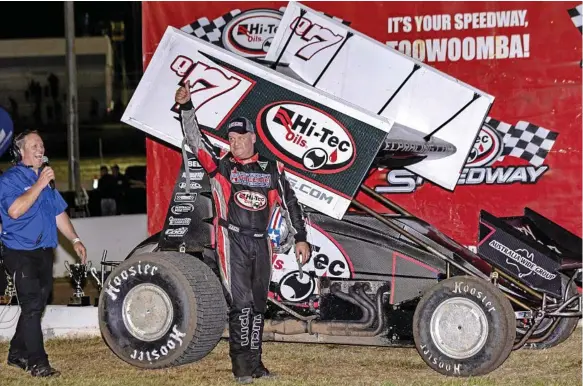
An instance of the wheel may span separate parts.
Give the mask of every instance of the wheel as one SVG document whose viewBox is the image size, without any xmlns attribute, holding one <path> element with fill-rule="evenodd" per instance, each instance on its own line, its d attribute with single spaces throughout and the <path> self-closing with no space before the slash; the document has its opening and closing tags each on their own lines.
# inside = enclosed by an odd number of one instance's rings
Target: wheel
<svg viewBox="0 0 583 386">
<path fill-rule="evenodd" d="M 154 234 L 147 239 L 143 241 L 139 244 L 126 256 L 125 260 L 129 259 L 134 256 L 140 254 L 149 253 L 154 252 L 158 250 L 158 242 L 160 235 L 160 231 L 159 233 Z"/>
<path fill-rule="evenodd" d="M 516 333 L 514 311 L 509 301 L 499 289 L 485 280 L 467 276 L 458 276 L 441 281 L 425 293 L 416 307 L 413 319 L 413 332 L 416 349 L 425 362 L 434 370 L 444 375 L 464 377 L 482 375 L 493 371 L 505 361 L 511 352 Z"/>
<path fill-rule="evenodd" d="M 529 349 L 547 349 L 559 345 L 571 336 L 578 324 L 580 318 L 572 317 L 562 317 L 553 332 L 545 339 L 539 342 L 533 343 L 528 342 L 522 347 Z M 547 333 L 549 328 L 554 324 L 556 318 L 552 317 L 543 319 L 538 329 L 533 334 L 530 339 L 535 339 L 543 337 Z M 572 282 L 567 295 L 567 299 L 577 294 L 577 286 Z M 517 326 L 517 337 L 519 337 L 528 331 L 521 326 Z M 569 280 L 565 280 L 565 284 L 567 284 Z"/>
<path fill-rule="evenodd" d="M 105 342 L 116 355 L 124 361 L 136 367 L 152 369 L 181 365 L 199 360 L 212 351 L 223 334 L 227 319 L 227 307 L 221 284 L 218 278 L 206 264 L 191 255 L 175 252 L 157 252 L 137 255 L 121 263 L 109 276 L 100 295 L 98 314 L 100 329 Z"/>
</svg>

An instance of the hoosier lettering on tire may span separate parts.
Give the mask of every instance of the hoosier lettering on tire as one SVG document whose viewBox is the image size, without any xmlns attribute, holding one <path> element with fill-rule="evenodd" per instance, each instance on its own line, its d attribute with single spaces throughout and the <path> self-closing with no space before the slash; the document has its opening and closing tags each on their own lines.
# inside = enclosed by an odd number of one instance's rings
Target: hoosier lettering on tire
<svg viewBox="0 0 583 386">
<path fill-rule="evenodd" d="M 227 318 L 227 308 L 221 284 L 217 277 L 207 265 L 195 257 L 184 253 L 170 252 L 157 252 L 136 255 L 120 264 L 109 276 L 100 295 L 98 315 L 101 333 L 105 341 L 115 354 L 126 362 L 136 367 L 153 369 L 181 365 L 199 360 L 208 354 L 216 346 L 224 330 Z"/>
<path fill-rule="evenodd" d="M 418 304 L 413 317 L 413 334 L 417 350 L 425 362 L 436 371 L 444 375 L 464 377 L 482 375 L 494 370 L 502 364 L 510 354 L 516 334 L 514 312 L 509 301 L 500 290 L 490 283 L 482 279 L 466 276 L 457 276 L 442 281 L 425 293 Z"/>
</svg>

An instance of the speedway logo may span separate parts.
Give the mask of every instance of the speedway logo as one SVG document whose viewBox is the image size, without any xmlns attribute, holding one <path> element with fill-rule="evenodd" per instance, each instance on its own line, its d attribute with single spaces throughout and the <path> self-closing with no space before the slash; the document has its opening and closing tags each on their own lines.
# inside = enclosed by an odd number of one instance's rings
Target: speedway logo
<svg viewBox="0 0 583 386">
<path fill-rule="evenodd" d="M 258 115 L 258 132 L 264 144 L 284 162 L 301 169 L 320 174 L 337 173 L 349 168 L 356 158 L 355 145 L 352 137 L 346 128 L 332 116 L 314 107 L 299 102 L 287 101 L 273 103 L 263 108 Z"/>
<path fill-rule="evenodd" d="M 245 190 L 236 192 L 234 196 L 236 204 L 240 207 L 247 210 L 254 211 L 259 211 L 264 209 L 267 205 L 267 198 L 263 194 L 256 192 Z"/>
<path fill-rule="evenodd" d="M 180 204 L 174 205 L 171 207 L 171 211 L 174 215 L 178 215 L 186 213 L 189 213 L 194 211 L 194 207 L 192 204 L 188 203 L 186 204 Z"/>
<path fill-rule="evenodd" d="M 176 218 L 172 216 L 170 216 L 169 219 L 169 226 L 189 226 L 191 222 L 192 219 L 190 218 Z"/>
<path fill-rule="evenodd" d="M 518 249 L 515 251 L 503 244 L 495 240 L 491 240 L 488 245 L 509 258 L 505 259 L 507 264 L 515 266 L 518 272 L 518 277 L 521 278 L 531 275 L 533 273 L 547 280 L 551 280 L 555 278 L 556 274 L 551 273 L 534 263 L 534 253 L 530 252 L 525 249 Z"/>
<path fill-rule="evenodd" d="M 520 122 L 515 126 L 490 119 L 482 127 L 470 152 L 464 168 L 456 185 L 507 185 L 516 183 L 525 184 L 535 184 L 550 168 L 542 163 L 555 141 L 557 134 L 546 129 L 524 122 Z M 375 189 L 379 193 L 412 193 L 425 183 L 424 179 L 405 169 L 394 169 L 382 174 L 382 183 L 378 184 Z M 526 166 L 492 166 L 498 161 L 503 160 L 505 156 L 520 158 L 529 161 L 530 165 Z"/>
<path fill-rule="evenodd" d="M 282 13 L 271 9 L 255 9 L 240 14 L 232 19 L 225 27 L 222 34 L 222 42 L 224 47 L 232 52 L 245 57 L 264 57 L 268 51 L 282 17 Z"/>
</svg>

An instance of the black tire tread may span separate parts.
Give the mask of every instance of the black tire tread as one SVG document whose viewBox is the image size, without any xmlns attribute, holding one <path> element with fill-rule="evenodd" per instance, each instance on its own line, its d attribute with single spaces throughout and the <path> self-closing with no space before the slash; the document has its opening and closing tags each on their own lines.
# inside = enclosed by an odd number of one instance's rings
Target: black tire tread
<svg viewBox="0 0 583 386">
<path fill-rule="evenodd" d="M 487 366 L 471 374 L 471 376 L 477 376 L 484 375 L 496 369 L 507 360 L 508 356 L 511 354 L 516 332 L 515 327 L 515 316 L 514 311 L 510 302 L 503 293 L 491 283 L 482 279 L 471 276 L 463 276 L 463 280 L 469 283 L 474 282 L 486 286 L 490 286 L 492 290 L 490 295 L 496 298 L 502 306 L 504 315 L 507 324 L 504 329 L 509 337 L 505 343 L 504 347 L 496 361 Z M 441 289 L 441 286 L 436 285 L 423 294 L 415 312 L 413 322 L 413 335 L 415 336 L 419 334 L 418 312 L 429 300 L 433 294 Z M 414 347 L 419 351 L 417 342 Z M 422 358 L 425 359 L 419 352 Z"/>
<path fill-rule="evenodd" d="M 176 359 L 169 365 L 163 367 L 179 366 L 200 360 L 213 350 L 220 340 L 225 327 L 227 318 L 226 305 L 221 285 L 217 277 L 208 266 L 196 258 L 188 254 L 176 252 L 157 252 L 159 258 L 176 266 L 187 279 L 195 293 L 197 304 L 197 325 L 196 332 L 181 356 Z"/>
</svg>

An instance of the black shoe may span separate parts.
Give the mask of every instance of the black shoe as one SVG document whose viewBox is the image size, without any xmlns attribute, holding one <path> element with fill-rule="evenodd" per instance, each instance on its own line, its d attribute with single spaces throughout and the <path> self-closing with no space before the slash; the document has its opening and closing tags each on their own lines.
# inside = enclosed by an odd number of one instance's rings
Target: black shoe
<svg viewBox="0 0 583 386">
<path fill-rule="evenodd" d="M 31 367 L 31 375 L 35 377 L 58 377 L 60 374 L 60 372 L 49 365 L 36 365 Z"/>
<path fill-rule="evenodd" d="M 271 373 L 270 372 L 267 368 L 262 365 L 258 368 L 258 369 L 253 372 L 252 377 L 255 378 L 275 378 L 276 376 L 275 374 Z"/>
<path fill-rule="evenodd" d="M 7 365 L 19 368 L 25 371 L 28 371 L 28 360 L 24 358 L 12 356 L 8 356 L 7 363 Z"/>
<path fill-rule="evenodd" d="M 244 376 L 240 377 L 235 377 L 235 381 L 240 384 L 249 384 L 253 383 L 253 377 L 249 376 Z"/>
</svg>

